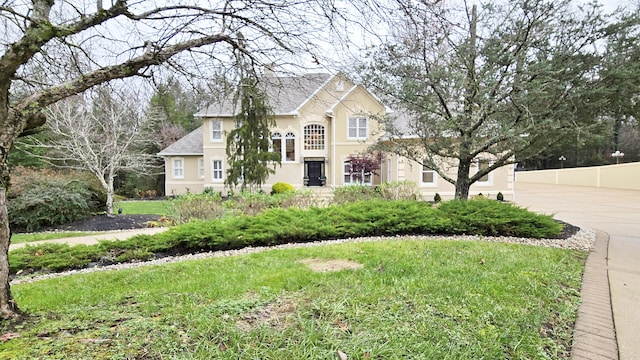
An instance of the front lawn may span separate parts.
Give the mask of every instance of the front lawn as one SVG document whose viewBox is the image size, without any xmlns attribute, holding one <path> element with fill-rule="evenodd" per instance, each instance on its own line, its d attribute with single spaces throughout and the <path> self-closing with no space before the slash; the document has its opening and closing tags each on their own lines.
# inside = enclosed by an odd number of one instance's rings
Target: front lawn
<svg viewBox="0 0 640 360">
<path fill-rule="evenodd" d="M 116 271 L 70 276 L 13 286 L 14 296 L 24 311 L 30 314 L 26 322 L 14 329 L 2 324 L 3 333 L 9 331 L 20 336 L 0 344 L 0 359 L 86 359 L 163 358 L 192 359 L 338 359 L 338 350 L 352 359 L 552 359 L 569 358 L 571 334 L 579 302 L 579 291 L 586 252 L 509 244 L 461 241 L 425 241 L 397 239 L 387 241 L 338 244 L 282 250 Z M 345 264 L 362 266 L 331 272 L 316 272 L 307 267 L 309 263 L 331 264 L 335 271 Z"/>
<path fill-rule="evenodd" d="M 117 212 L 118 207 L 122 208 L 122 214 L 137 214 L 152 215 L 167 216 L 171 211 L 171 206 L 170 201 L 166 200 L 129 200 L 117 202 L 114 206 L 114 212 Z"/>
</svg>

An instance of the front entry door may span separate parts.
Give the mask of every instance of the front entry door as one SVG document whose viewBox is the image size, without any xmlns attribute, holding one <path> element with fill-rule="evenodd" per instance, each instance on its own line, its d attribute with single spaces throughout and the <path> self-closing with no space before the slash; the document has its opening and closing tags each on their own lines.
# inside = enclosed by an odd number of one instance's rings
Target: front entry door
<svg viewBox="0 0 640 360">
<path fill-rule="evenodd" d="M 324 162 L 320 161 L 307 161 L 306 166 L 308 181 L 307 186 L 323 186 L 321 178 L 324 176 L 323 166 L 324 168 Z"/>
</svg>

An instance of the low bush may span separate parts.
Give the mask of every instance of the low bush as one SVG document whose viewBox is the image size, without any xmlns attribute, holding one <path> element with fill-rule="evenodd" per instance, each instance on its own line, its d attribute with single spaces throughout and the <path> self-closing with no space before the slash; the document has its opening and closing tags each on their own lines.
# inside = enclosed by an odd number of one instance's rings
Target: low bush
<svg viewBox="0 0 640 360">
<path fill-rule="evenodd" d="M 277 194 L 288 193 L 293 192 L 296 190 L 295 189 L 291 184 L 282 182 L 278 182 L 278 183 L 273 184 L 271 193 L 272 195 Z"/>
<path fill-rule="evenodd" d="M 19 167 L 14 170 L 12 178 L 12 185 L 9 190 L 8 197 L 8 204 L 9 220 L 13 231 L 34 231 L 47 226 L 53 226 L 82 219 L 102 210 L 105 202 L 104 196 L 99 187 L 94 180 L 82 173 L 65 171 L 56 171 L 49 169 L 31 169 Z"/>
<path fill-rule="evenodd" d="M 455 200 L 442 202 L 438 209 L 447 217 L 452 220 L 451 234 L 470 234 L 496 236 L 511 236 L 541 238 L 552 238 L 561 233 L 563 226 L 554 221 L 552 217 L 534 213 L 510 203 L 494 201 L 479 196 L 473 200 L 467 201 Z"/>
<path fill-rule="evenodd" d="M 222 199 L 220 195 L 216 193 L 205 192 L 201 194 L 187 194 L 178 196 L 169 201 L 169 216 L 178 223 L 184 223 L 189 221 L 192 219 L 211 220 L 223 217 L 225 210 L 222 204 Z"/>
<path fill-rule="evenodd" d="M 388 200 L 422 200 L 422 195 L 416 183 L 412 181 L 404 180 L 401 181 L 385 182 L 377 186 L 377 192 L 383 199 Z"/>
<path fill-rule="evenodd" d="M 300 207 L 305 208 L 312 206 L 317 206 L 319 202 L 316 196 L 310 191 L 305 191 L 287 192 L 271 195 L 261 192 L 254 192 L 242 191 L 237 193 L 232 197 L 224 199 L 217 193 L 189 194 L 179 196 L 171 200 L 169 215 L 173 219 L 178 223 L 185 223 L 194 220 L 210 220 L 243 214 L 248 215 L 256 215 L 261 213 L 267 209 L 276 208 Z"/>
<path fill-rule="evenodd" d="M 334 188 L 333 193 L 333 203 L 338 204 L 343 204 L 352 202 L 363 201 L 379 198 L 381 197 L 379 193 L 375 191 L 375 188 L 369 185 L 348 185 Z"/>
<path fill-rule="evenodd" d="M 112 257 L 116 253 L 115 261 L 146 260 L 154 254 L 168 253 L 172 254 L 235 249 L 251 246 L 269 246 L 279 244 L 365 236 L 387 236 L 421 234 L 457 234 L 498 235 L 541 238 L 558 236 L 562 230 L 562 225 L 557 223 L 549 216 L 536 214 L 510 204 L 485 199 L 469 201 L 448 201 L 435 208 L 425 201 L 392 201 L 376 200 L 356 202 L 319 208 L 270 208 L 255 216 L 243 215 L 208 221 L 195 220 L 155 235 L 141 235 L 125 241 L 102 242 L 92 246 L 43 245 L 14 250 L 10 254 L 11 273 L 23 269 L 32 270 L 55 270 L 79 268 L 106 256 Z"/>
</svg>

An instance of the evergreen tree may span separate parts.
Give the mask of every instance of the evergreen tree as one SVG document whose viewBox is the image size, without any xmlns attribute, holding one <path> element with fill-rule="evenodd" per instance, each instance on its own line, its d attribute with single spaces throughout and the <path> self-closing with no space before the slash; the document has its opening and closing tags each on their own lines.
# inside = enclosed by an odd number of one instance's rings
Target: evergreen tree
<svg viewBox="0 0 640 360">
<path fill-rule="evenodd" d="M 244 77 L 239 88 L 239 112 L 235 118 L 236 127 L 227 134 L 226 152 L 228 159 L 228 169 L 225 184 L 231 187 L 241 186 L 242 191 L 248 187 L 251 191 L 264 184 L 269 175 L 274 173 L 276 165 L 281 161 L 280 154 L 269 151 L 269 141 L 271 133 L 271 128 L 275 126 L 274 114 L 267 101 L 266 96 L 260 89 L 256 80 L 249 77 Z"/>
</svg>

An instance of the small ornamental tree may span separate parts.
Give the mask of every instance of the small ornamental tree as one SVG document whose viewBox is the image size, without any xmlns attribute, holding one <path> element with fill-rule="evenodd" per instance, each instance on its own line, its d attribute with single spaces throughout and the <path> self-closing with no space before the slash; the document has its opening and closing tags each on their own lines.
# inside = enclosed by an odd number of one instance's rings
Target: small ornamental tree
<svg viewBox="0 0 640 360">
<path fill-rule="evenodd" d="M 366 179 L 371 176 L 378 175 L 378 169 L 379 171 L 383 155 L 380 151 L 374 153 L 370 153 L 355 155 L 350 155 L 347 160 L 350 165 L 350 170 L 348 173 L 355 182 L 361 184 L 367 183 Z"/>
</svg>

